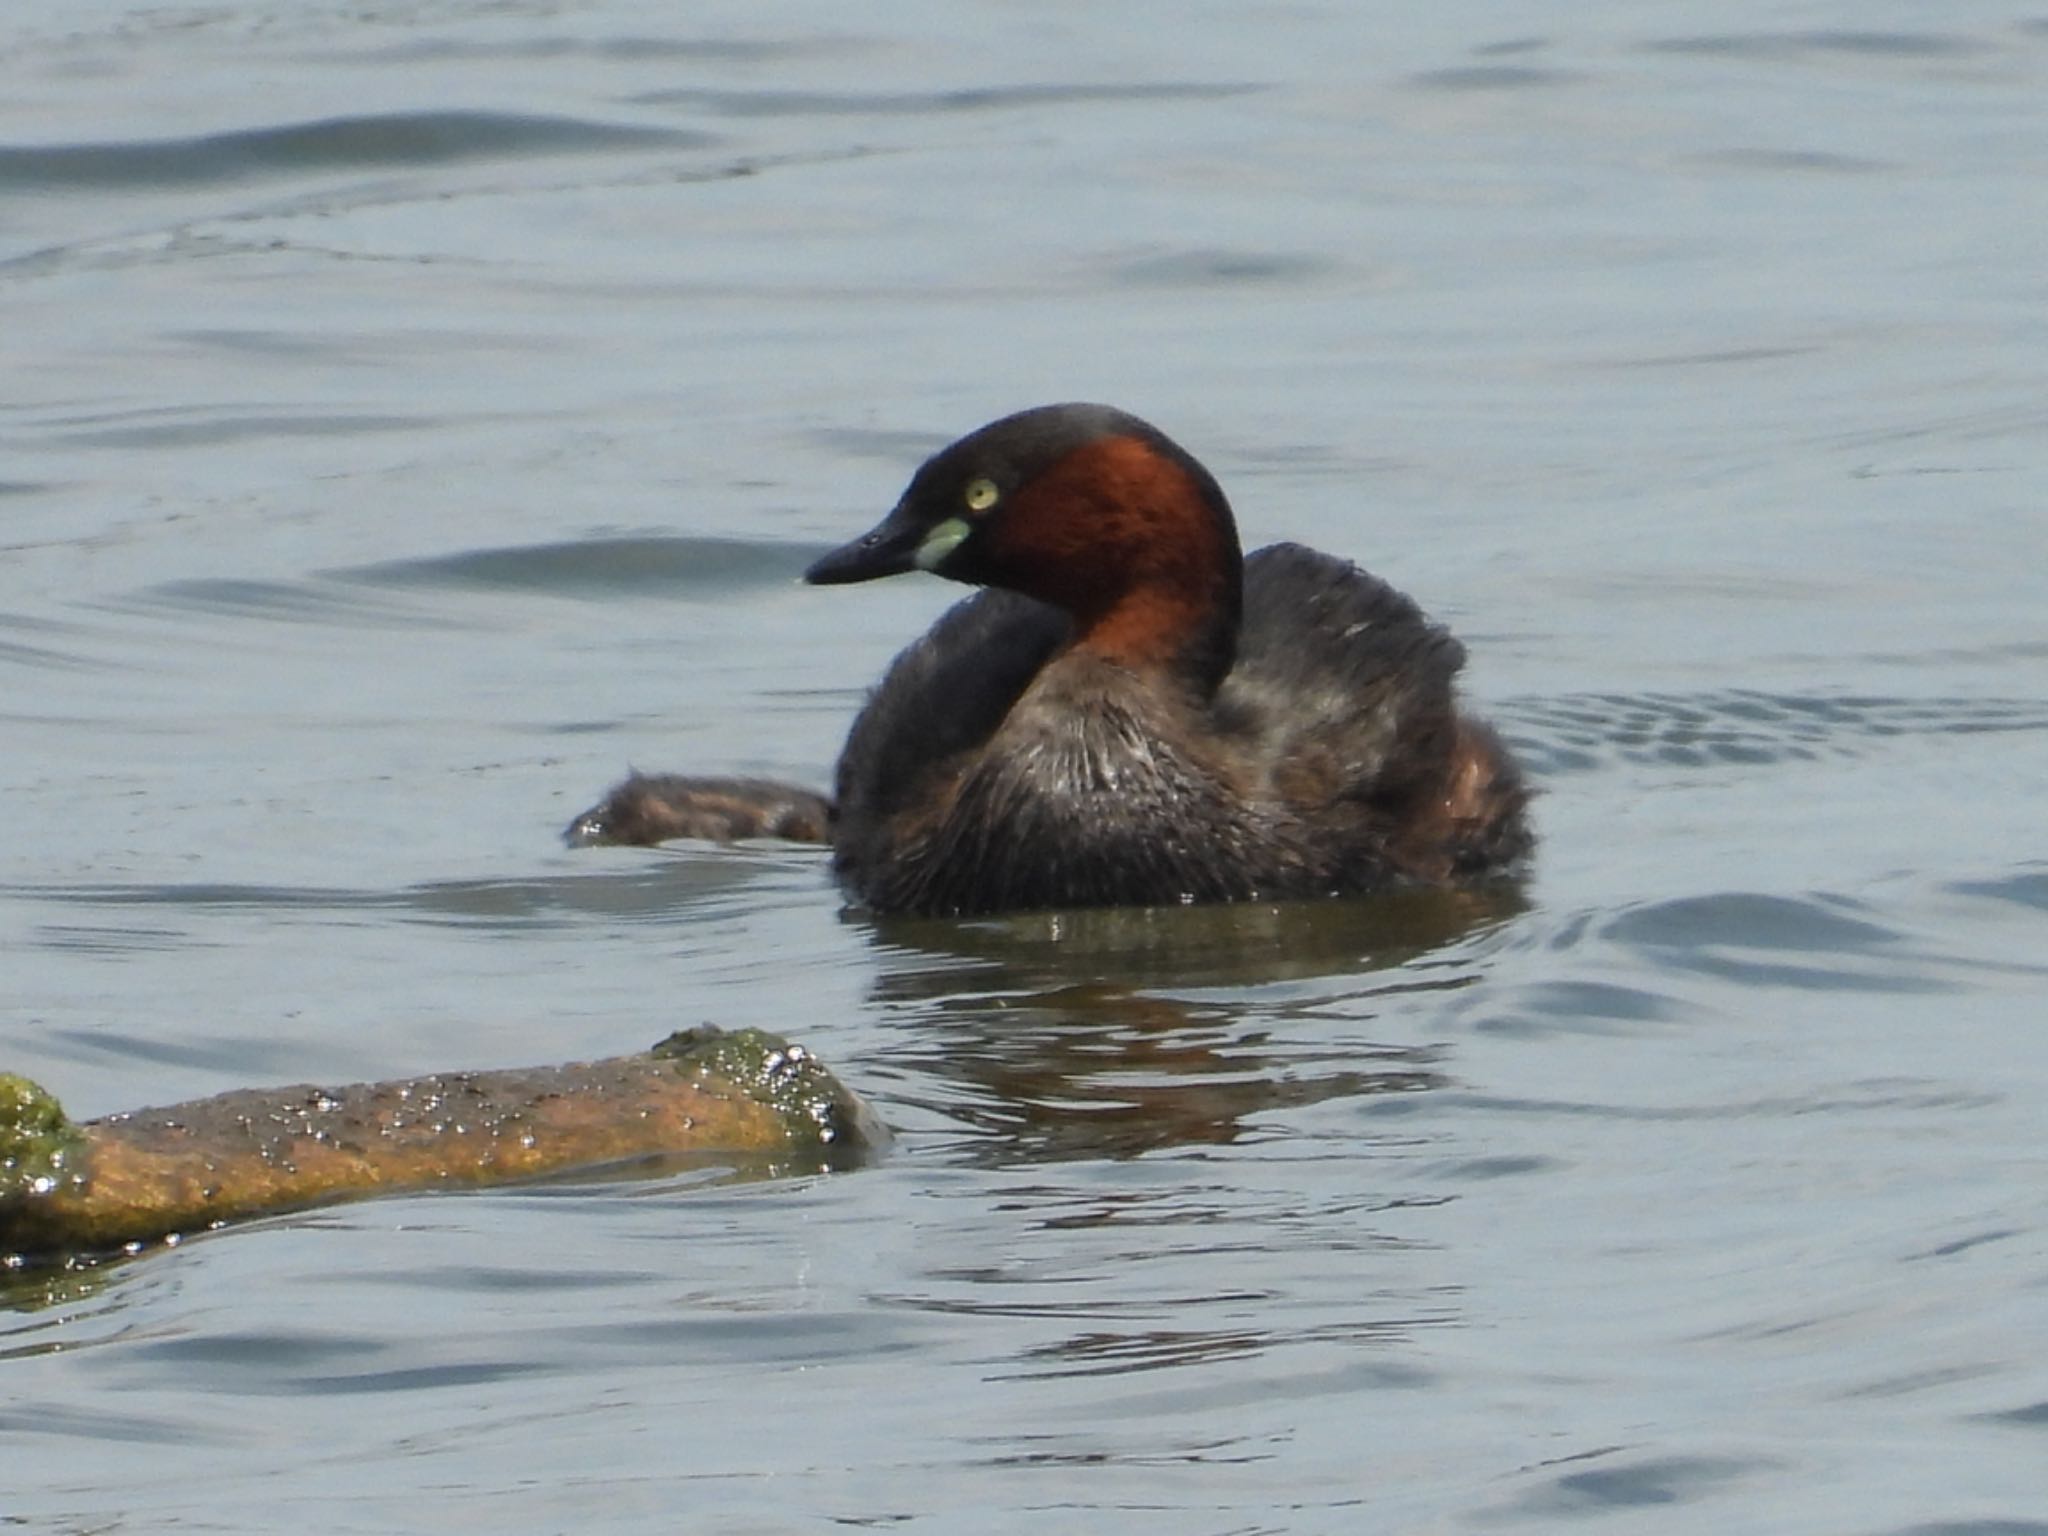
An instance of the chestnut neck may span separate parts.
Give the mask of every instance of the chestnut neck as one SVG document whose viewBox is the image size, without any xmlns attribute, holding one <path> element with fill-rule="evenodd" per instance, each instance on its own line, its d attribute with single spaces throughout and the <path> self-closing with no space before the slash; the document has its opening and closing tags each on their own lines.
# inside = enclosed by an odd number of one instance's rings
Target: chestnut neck
<svg viewBox="0 0 2048 1536">
<path fill-rule="evenodd" d="M 991 537 L 988 553 L 1000 583 L 1067 610 L 1075 622 L 1068 650 L 1089 654 L 1137 672 L 1171 676 L 1205 699 L 1213 694 L 1235 660 L 1242 599 L 1242 558 L 1233 517 L 1219 486 L 1197 462 L 1166 440 L 1119 434 L 1100 438 L 1066 454 L 1022 487 Z"/>
</svg>

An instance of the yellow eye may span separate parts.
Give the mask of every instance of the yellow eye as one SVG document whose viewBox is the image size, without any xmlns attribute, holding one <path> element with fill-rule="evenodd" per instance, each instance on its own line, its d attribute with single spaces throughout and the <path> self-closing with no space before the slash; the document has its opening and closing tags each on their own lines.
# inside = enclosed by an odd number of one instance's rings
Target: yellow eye
<svg viewBox="0 0 2048 1536">
<path fill-rule="evenodd" d="M 975 513 L 985 512 L 996 504 L 1000 496 L 999 488 L 991 479 L 978 478 L 968 483 L 963 492 L 963 501 L 968 510 Z"/>
</svg>

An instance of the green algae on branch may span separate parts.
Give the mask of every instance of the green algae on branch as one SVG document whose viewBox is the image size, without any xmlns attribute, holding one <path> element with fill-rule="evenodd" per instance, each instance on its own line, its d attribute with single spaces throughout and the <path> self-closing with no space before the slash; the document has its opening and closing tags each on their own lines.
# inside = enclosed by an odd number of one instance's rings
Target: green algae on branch
<svg viewBox="0 0 2048 1536">
<path fill-rule="evenodd" d="M 68 1118 L 55 1097 L 30 1080 L 12 1074 L 0 1074 L 0 1212 L 17 1199 L 45 1197 L 78 1179 L 74 1170 L 86 1138 Z"/>
<path fill-rule="evenodd" d="M 802 1048 L 760 1031 L 706 1029 L 677 1033 L 642 1055 L 542 1068 L 454 1073 L 332 1089 L 307 1086 L 245 1091 L 73 1124 L 48 1092 L 22 1078 L 0 1076 L 0 1258 L 18 1265 L 31 1256 L 108 1251 L 236 1220 L 375 1194 L 502 1184 L 657 1157 L 699 1157 L 777 1174 L 852 1166 L 880 1148 L 888 1134 L 863 1103 Z"/>
</svg>

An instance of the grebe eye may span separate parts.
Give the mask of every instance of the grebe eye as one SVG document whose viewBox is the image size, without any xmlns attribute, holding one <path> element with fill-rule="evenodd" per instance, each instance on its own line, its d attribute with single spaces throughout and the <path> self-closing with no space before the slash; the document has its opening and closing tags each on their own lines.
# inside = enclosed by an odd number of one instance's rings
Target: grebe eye
<svg viewBox="0 0 2048 1536">
<path fill-rule="evenodd" d="M 1000 497 L 1000 490 L 993 481 L 984 477 L 969 482 L 963 493 L 963 501 L 968 510 L 975 513 L 985 512 L 996 504 Z"/>
</svg>

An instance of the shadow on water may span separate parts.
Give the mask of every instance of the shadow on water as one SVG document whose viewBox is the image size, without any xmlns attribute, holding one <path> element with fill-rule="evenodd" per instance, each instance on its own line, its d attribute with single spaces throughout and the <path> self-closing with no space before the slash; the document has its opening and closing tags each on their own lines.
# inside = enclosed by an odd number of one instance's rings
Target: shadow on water
<svg viewBox="0 0 2048 1536">
<path fill-rule="evenodd" d="M 1335 1004 L 1354 1022 L 1377 996 L 1466 987 L 1474 978 L 1468 965 L 1449 963 L 1443 952 L 1524 909 L 1520 885 L 1505 882 L 1475 891 L 1406 890 L 1360 901 L 1064 912 L 965 922 L 855 917 L 891 959 L 876 987 L 878 1011 L 914 1022 L 883 1059 L 912 1086 L 893 1097 L 946 1117 L 971 1132 L 964 1157 L 981 1165 L 1137 1155 L 1177 1146 L 1230 1143 L 1260 1114 L 1334 1099 L 1429 1090 L 1448 1082 L 1433 1046 L 1362 1043 L 1354 1035 L 1323 1048 L 1276 1036 L 1273 1022 L 1322 1015 Z M 1331 993 L 1330 978 L 1378 976 L 1374 985 Z M 1259 992 L 1258 1024 L 1247 1023 L 1246 992 Z"/>
</svg>

